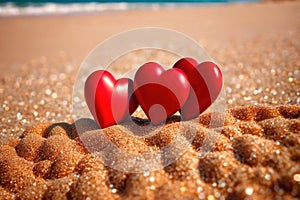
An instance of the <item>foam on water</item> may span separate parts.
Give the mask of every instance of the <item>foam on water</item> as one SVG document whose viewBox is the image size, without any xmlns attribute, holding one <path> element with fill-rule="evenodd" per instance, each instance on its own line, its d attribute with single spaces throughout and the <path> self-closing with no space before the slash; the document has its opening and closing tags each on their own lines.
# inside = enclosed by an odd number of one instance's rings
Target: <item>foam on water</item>
<svg viewBox="0 0 300 200">
<path fill-rule="evenodd" d="M 257 0 L 203 0 L 199 1 L 174 3 L 176 2 L 137 2 L 133 3 L 129 1 L 125 2 L 118 2 L 110 3 L 96 2 L 74 3 L 50 3 L 52 2 L 44 3 L 28 3 L 19 5 L 15 3 L 10 2 L 6 3 L 0 3 L 0 16 L 27 16 L 38 15 L 36 16 L 45 15 L 61 15 L 72 14 L 95 13 L 101 13 L 107 11 L 120 11 L 132 9 L 158 9 L 162 7 L 166 7 L 170 8 L 177 7 L 188 7 L 198 5 L 214 5 L 222 3 L 243 2 L 252 2 Z"/>
<path fill-rule="evenodd" d="M 46 15 L 59 14 L 82 13 L 97 12 L 101 12 L 113 10 L 125 10 L 129 9 L 129 5 L 126 3 L 111 3 L 107 4 L 93 3 L 84 3 L 62 4 L 48 3 L 38 6 L 32 5 L 24 7 L 19 7 L 14 5 L 10 3 L 9 3 L 2 6 L 0 6 L 0 16 L 8 16 L 31 15 Z"/>
</svg>

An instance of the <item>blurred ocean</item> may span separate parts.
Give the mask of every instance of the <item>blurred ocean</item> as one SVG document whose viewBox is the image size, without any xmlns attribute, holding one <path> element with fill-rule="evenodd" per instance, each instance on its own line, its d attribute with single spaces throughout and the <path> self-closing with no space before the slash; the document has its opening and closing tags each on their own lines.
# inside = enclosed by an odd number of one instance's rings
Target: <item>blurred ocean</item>
<svg viewBox="0 0 300 200">
<path fill-rule="evenodd" d="M 255 2 L 260 0 L 165 0 L 158 1 L 160 0 L 115 0 L 111 1 L 99 0 L 66 0 L 62 1 L 58 0 L 53 0 L 49 1 L 43 0 L 30 0 L 32 1 L 16 0 L 12 1 L 0 0 L 0 16 L 36 15 L 71 14 L 80 14 L 94 12 L 99 13 L 107 11 L 113 11 L 133 9 L 158 9 L 162 7 L 188 7 L 198 5 L 216 5 L 237 2 Z"/>
</svg>

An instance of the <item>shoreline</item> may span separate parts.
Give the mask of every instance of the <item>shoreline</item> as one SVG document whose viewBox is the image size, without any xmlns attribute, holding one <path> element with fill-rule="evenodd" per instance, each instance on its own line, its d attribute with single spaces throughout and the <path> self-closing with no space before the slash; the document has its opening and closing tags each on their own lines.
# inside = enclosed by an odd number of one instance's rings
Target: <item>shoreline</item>
<svg viewBox="0 0 300 200">
<path fill-rule="evenodd" d="M 43 17 L 30 16 L 18 17 L 0 17 L 0 53 L 0 69 L 7 69 L 12 67 L 17 68 L 24 64 L 42 57 L 55 58 L 59 56 L 60 52 L 69 56 L 77 63 L 82 61 L 95 46 L 109 37 L 120 32 L 141 27 L 161 27 L 175 30 L 183 33 L 194 39 L 203 46 L 208 46 L 208 50 L 221 44 L 228 44 L 237 40 L 248 40 L 262 35 L 269 37 L 280 35 L 285 35 L 290 32 L 297 32 L 299 29 L 299 21 L 300 15 L 298 11 L 300 7 L 299 1 L 294 2 L 268 3 L 230 4 L 222 6 L 179 8 L 167 8 L 156 10 L 131 10 L 119 12 L 109 12 L 98 14 L 76 15 L 49 16 Z M 255 12 L 255 18 L 252 16 Z"/>
<path fill-rule="evenodd" d="M 209 7 L 230 5 L 239 4 L 245 4 L 258 3 L 261 1 L 257 0 L 233 1 L 222 1 L 217 2 L 174 2 L 176 3 L 168 2 L 164 3 L 164 2 L 159 3 L 153 2 L 141 2 L 133 3 L 129 2 L 109 3 L 71 3 L 67 4 L 61 3 L 45 3 L 41 5 L 37 5 L 19 6 L 9 3 L 0 6 L 0 18 L 11 17 L 24 17 L 28 16 L 30 17 L 57 16 L 92 15 L 96 15 L 105 13 L 116 12 L 128 11 L 133 10 L 142 10 L 147 11 L 151 10 L 168 9 L 184 8 L 201 7 Z"/>
</svg>

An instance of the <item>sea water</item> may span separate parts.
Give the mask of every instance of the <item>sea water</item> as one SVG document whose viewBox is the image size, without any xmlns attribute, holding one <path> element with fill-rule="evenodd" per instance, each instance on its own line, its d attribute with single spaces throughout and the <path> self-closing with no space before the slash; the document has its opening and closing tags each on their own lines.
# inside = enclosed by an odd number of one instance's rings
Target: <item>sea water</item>
<svg viewBox="0 0 300 200">
<path fill-rule="evenodd" d="M 55 0 L 48 1 L 44 0 L 29 0 L 31 1 L 19 0 L 8 1 L 6 0 L 0 0 L 0 16 L 8 16 L 31 15 L 36 15 L 71 14 L 92 13 L 90 12 L 99 13 L 107 11 L 137 9 L 158 9 L 162 7 L 185 7 L 207 5 L 215 5 L 238 2 L 254 2 L 259 0 L 163 0 L 125 0 L 127 1 L 121 0 L 106 1 L 104 0 L 63 0 L 65 1 Z"/>
</svg>

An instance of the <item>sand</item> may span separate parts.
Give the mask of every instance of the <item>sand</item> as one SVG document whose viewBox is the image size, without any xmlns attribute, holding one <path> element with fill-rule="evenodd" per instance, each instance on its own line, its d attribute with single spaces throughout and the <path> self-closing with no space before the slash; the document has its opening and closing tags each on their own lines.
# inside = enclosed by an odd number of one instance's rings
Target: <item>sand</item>
<svg viewBox="0 0 300 200">
<path fill-rule="evenodd" d="M 300 199 L 299 187 L 300 179 L 300 90 L 299 52 L 300 48 L 299 27 L 299 1 L 278 3 L 259 3 L 255 4 L 161 10 L 155 11 L 133 11 L 95 15 L 73 16 L 0 18 L 1 46 L 0 67 L 3 72 L 0 76 L 1 129 L 0 138 L 0 199 L 178 199 Z M 74 125 L 71 110 L 72 88 L 80 61 L 98 42 L 117 32 L 142 25 L 174 28 L 193 37 L 204 46 L 211 56 L 215 58 L 224 73 L 227 108 L 224 127 L 216 127 L 212 131 L 221 132 L 211 152 L 203 157 L 198 157 L 198 152 L 207 133 L 210 113 L 202 114 L 198 120 L 196 136 L 189 149 L 175 162 L 154 172 L 136 173 L 127 173 L 109 168 L 84 148 Z M 171 141 L 179 123 L 175 117 L 163 129 L 158 136 L 143 140 L 122 139 L 125 134 L 119 125 L 104 129 L 103 133 L 112 139 L 117 145 L 129 151 L 140 152 L 160 148 Z M 186 132 L 195 128 L 192 123 L 186 122 Z M 120 62 L 129 65 L 135 59 L 128 59 Z M 140 126 L 148 122 L 141 119 Z"/>
<path fill-rule="evenodd" d="M 211 50 L 211 45 L 217 44 L 216 48 L 220 48 L 220 44 L 229 42 L 233 40 L 240 39 L 244 42 L 254 36 L 260 35 L 275 36 L 293 32 L 299 28 L 299 1 L 292 2 L 249 4 L 246 6 L 242 4 L 227 5 L 216 7 L 205 7 L 183 8 L 166 9 L 153 11 L 141 10 L 116 13 L 107 13 L 95 15 L 62 16 L 52 17 L 47 16 L 41 17 L 24 17 L 0 18 L 0 31 L 1 35 L 0 40 L 0 69 L 5 69 L 24 64 L 33 59 L 37 59 L 44 55 L 52 58 L 64 53 L 68 55 L 77 62 L 81 62 L 84 57 L 99 43 L 111 36 L 130 29 L 139 27 L 152 26 L 174 29 L 190 36 L 203 45 L 207 45 L 206 49 Z"/>
<path fill-rule="evenodd" d="M 151 199 L 206 199 L 258 199 L 262 198 L 273 199 L 290 199 L 299 197 L 299 158 L 300 106 L 281 106 L 277 107 L 257 106 L 247 106 L 229 110 L 226 116 L 225 125 L 212 151 L 199 159 L 197 151 L 202 145 L 204 136 L 207 132 L 207 114 L 200 116 L 199 130 L 190 148 L 174 163 L 154 172 L 134 173 L 126 173 L 106 167 L 98 159 L 83 148 L 74 129 L 74 124 L 58 123 L 52 125 L 39 123 L 29 128 L 18 138 L 3 139 L 0 146 L 1 198 L 38 199 L 68 198 L 81 199 L 130 199 L 134 198 Z M 130 139 L 133 141 L 117 144 L 130 151 L 136 151 L 136 147 L 150 147 L 148 143 L 141 140 L 137 143 L 136 139 Z M 174 134 L 176 125 L 171 125 L 160 131 L 171 138 Z M 119 134 L 118 127 L 116 126 L 104 130 L 104 134 Z M 159 143 L 162 139 L 158 137 L 152 139 L 152 143 Z M 184 129 L 188 132 L 194 127 L 190 124 Z"/>
</svg>

